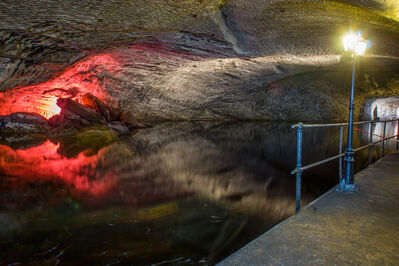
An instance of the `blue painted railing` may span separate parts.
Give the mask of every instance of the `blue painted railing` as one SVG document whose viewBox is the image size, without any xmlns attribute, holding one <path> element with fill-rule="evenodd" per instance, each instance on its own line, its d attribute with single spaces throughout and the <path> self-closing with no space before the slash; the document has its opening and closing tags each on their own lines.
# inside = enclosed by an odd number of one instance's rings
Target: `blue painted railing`
<svg viewBox="0 0 399 266">
<path fill-rule="evenodd" d="M 343 180 L 343 167 L 342 158 L 346 155 L 342 152 L 343 136 L 343 127 L 348 126 L 348 123 L 324 124 L 305 124 L 299 123 L 292 126 L 292 128 L 297 128 L 297 159 L 296 168 L 290 173 L 296 175 L 296 213 L 300 211 L 301 193 L 302 173 L 306 170 L 323 164 L 329 162 L 333 160 L 339 159 L 339 185 Z M 303 166 L 302 165 L 302 148 L 303 128 L 322 128 L 325 127 L 340 127 L 339 154 L 313 163 Z M 368 144 L 355 149 L 353 150 L 356 152 L 365 148 L 369 148 L 369 163 L 371 163 L 371 155 L 373 146 L 381 142 L 382 142 L 382 156 L 385 157 L 385 141 L 396 138 L 396 149 L 399 149 L 399 118 L 394 120 L 378 121 L 371 121 L 355 122 L 354 125 L 358 125 L 369 124 L 369 132 L 366 131 L 369 136 Z M 373 125 L 377 124 L 380 123 L 384 123 L 383 134 L 378 141 L 373 142 Z M 396 135 L 391 136 L 387 137 L 386 132 L 387 123 L 392 123 L 393 125 L 396 121 L 397 127 Z"/>
</svg>

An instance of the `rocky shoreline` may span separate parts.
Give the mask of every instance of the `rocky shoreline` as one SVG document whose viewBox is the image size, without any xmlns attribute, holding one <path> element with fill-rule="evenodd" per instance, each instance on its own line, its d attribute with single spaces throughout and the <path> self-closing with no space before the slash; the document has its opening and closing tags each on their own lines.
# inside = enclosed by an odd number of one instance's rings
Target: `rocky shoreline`
<svg viewBox="0 0 399 266">
<path fill-rule="evenodd" d="M 83 104 L 68 98 L 58 98 L 57 105 L 61 110 L 59 114 L 55 115 L 48 119 L 36 113 L 22 112 L 17 112 L 2 116 L 0 116 L 0 142 L 8 145 L 25 140 L 34 139 L 49 138 L 71 136 L 91 128 L 102 129 L 99 131 L 105 131 L 112 132 L 119 136 L 130 134 L 133 130 L 151 127 L 151 124 L 144 122 L 139 122 L 135 116 L 130 112 L 125 112 L 109 106 L 90 93 L 86 93 L 82 99 Z"/>
</svg>

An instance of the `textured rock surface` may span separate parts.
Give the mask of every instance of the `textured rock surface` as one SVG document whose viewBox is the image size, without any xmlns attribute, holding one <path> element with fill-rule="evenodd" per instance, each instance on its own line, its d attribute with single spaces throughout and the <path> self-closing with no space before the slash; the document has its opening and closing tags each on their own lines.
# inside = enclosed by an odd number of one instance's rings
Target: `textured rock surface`
<svg viewBox="0 0 399 266">
<path fill-rule="evenodd" d="M 86 123 L 91 124 L 105 124 L 105 119 L 101 115 L 90 109 L 70 99 L 65 99 L 59 98 L 57 101 L 57 105 L 62 109 L 61 113 L 64 113 L 64 116 L 69 117 L 67 118 L 72 119 L 72 117 L 78 117 L 79 121 L 84 119 Z"/>
<path fill-rule="evenodd" d="M 383 56 L 387 59 L 366 58 L 358 76 L 360 95 L 357 104 L 357 112 L 366 99 L 395 95 L 399 95 L 397 86 L 382 86 L 396 83 L 399 29 L 397 8 L 396 1 L 324 1 L 318 0 L 284 1 L 211 0 L 169 1 L 57 1 L 1 1 L 0 36 L 0 109 L 0 114 L 18 111 L 37 112 L 46 117 L 54 114 L 55 99 L 61 94 L 72 94 L 75 100 L 80 100 L 84 94 L 90 92 L 108 104 L 137 114 L 139 119 L 166 120 L 204 120 L 227 119 L 284 120 L 341 120 L 346 118 L 346 99 L 350 81 L 346 61 L 341 59 L 342 50 L 339 38 L 350 24 L 355 28 L 361 28 L 374 44 L 369 54 Z M 368 83 L 371 79 L 379 86 L 377 96 Z M 375 65 L 383 66 L 386 73 L 383 77 Z"/>
<path fill-rule="evenodd" d="M 110 108 L 110 107 L 93 95 L 89 93 L 88 93 L 83 96 L 82 101 L 85 106 L 96 111 L 97 113 L 101 115 L 105 118 L 107 122 L 115 121 L 115 120 L 119 119 L 120 113 L 118 110 Z"/>
<path fill-rule="evenodd" d="M 24 148 L 33 146 L 45 142 L 45 141 L 50 130 L 50 126 L 48 125 L 47 120 L 43 117 L 37 114 L 29 113 L 19 112 L 4 116 L 0 116 L 0 145 L 5 144 L 17 148 Z"/>
<path fill-rule="evenodd" d="M 46 119 L 38 114 L 30 113 L 25 113 L 21 112 L 19 113 L 15 113 L 8 115 L 4 116 L 0 116 L 2 122 L 2 126 L 0 129 L 1 134 L 13 134 L 36 133 L 42 133 L 46 134 L 50 128 Z"/>
</svg>

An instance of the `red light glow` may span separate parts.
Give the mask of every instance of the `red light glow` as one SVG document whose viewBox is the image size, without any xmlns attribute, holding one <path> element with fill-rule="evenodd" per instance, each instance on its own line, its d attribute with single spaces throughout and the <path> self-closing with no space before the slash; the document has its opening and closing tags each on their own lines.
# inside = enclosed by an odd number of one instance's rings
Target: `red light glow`
<svg viewBox="0 0 399 266">
<path fill-rule="evenodd" d="M 11 89 L 3 93 L 0 93 L 0 115 L 5 115 L 16 112 L 30 112 L 37 113 L 47 118 L 60 113 L 60 109 L 56 104 L 58 97 L 71 97 L 75 100 L 80 101 L 81 97 L 86 93 L 91 93 L 115 107 L 115 102 L 107 91 L 106 87 L 112 85 L 110 81 L 104 77 L 100 80 L 97 74 L 103 71 L 111 74 L 116 72 L 120 67 L 120 65 L 112 54 L 100 54 L 85 59 L 79 62 L 67 69 L 59 76 L 46 82 L 36 85 Z"/>
<path fill-rule="evenodd" d="M 162 64 L 162 71 L 168 68 L 173 69 L 180 66 L 185 62 L 199 61 L 204 58 L 200 55 L 196 55 L 190 54 L 181 50 L 176 50 L 168 44 L 154 39 L 147 42 L 133 44 L 129 46 L 116 48 L 102 53 L 86 57 L 63 71 L 60 75 L 49 81 L 32 86 L 22 87 L 17 87 L 0 93 L 0 115 L 4 115 L 16 112 L 30 112 L 37 113 L 47 118 L 59 113 L 60 109 L 56 105 L 56 100 L 60 97 L 65 98 L 69 97 L 76 101 L 81 102 L 82 96 L 86 93 L 91 93 L 101 100 L 115 108 L 118 108 L 118 99 L 114 96 L 120 94 L 118 81 L 136 83 L 139 81 L 143 84 L 147 78 L 154 79 L 156 75 L 154 77 L 154 68 Z"/>
<path fill-rule="evenodd" d="M 57 153 L 60 144 L 54 144 L 47 140 L 44 144 L 24 150 L 16 150 L 4 145 L 0 145 L 0 175 L 17 177 L 21 181 L 23 180 L 27 182 L 48 181 L 55 180 L 63 182 L 73 193 L 83 193 L 98 196 L 103 195 L 111 190 L 117 181 L 112 174 L 97 174 L 96 169 L 99 158 L 103 155 L 101 150 L 97 155 L 85 156 L 85 152 L 81 152 L 74 158 L 66 158 Z"/>
</svg>

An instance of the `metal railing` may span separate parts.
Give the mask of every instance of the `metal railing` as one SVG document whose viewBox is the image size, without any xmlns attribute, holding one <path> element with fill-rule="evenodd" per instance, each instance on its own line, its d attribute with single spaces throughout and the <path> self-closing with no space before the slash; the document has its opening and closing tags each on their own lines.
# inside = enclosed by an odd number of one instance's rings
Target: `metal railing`
<svg viewBox="0 0 399 266">
<path fill-rule="evenodd" d="M 305 124 L 299 123 L 292 126 L 292 128 L 297 128 L 297 161 L 295 170 L 292 171 L 291 174 L 296 174 L 296 212 L 300 211 L 301 189 L 301 180 L 302 172 L 309 169 L 326 163 L 334 160 L 339 159 L 339 184 L 343 181 L 343 164 L 342 159 L 346 154 L 342 152 L 343 136 L 343 128 L 349 125 L 347 123 L 325 124 Z M 323 128 L 325 127 L 340 127 L 339 154 L 304 166 L 302 166 L 302 148 L 303 128 Z M 399 149 L 399 119 L 393 119 L 395 120 L 377 121 L 370 121 L 354 122 L 353 125 L 360 125 L 369 124 L 369 131 L 364 131 L 369 135 L 368 144 L 355 149 L 353 150 L 356 152 L 369 147 L 369 164 L 371 164 L 372 156 L 372 150 L 373 146 L 381 142 L 382 142 L 382 157 L 386 156 L 385 155 L 385 142 L 396 137 L 396 149 Z M 397 122 L 397 131 L 395 135 L 386 138 L 387 123 L 392 123 Z M 375 126 L 379 123 L 384 123 L 383 132 L 383 136 L 373 134 L 373 125 Z M 381 138 L 380 140 L 373 142 L 373 135 Z"/>
</svg>

